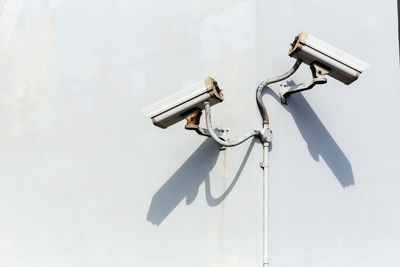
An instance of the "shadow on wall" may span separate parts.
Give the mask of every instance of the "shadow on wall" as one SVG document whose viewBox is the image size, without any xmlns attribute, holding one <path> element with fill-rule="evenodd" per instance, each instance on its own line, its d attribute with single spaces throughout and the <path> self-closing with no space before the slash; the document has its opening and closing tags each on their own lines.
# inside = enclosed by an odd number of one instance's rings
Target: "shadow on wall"
<svg viewBox="0 0 400 267">
<path fill-rule="evenodd" d="M 165 219 L 179 204 L 182 200 L 186 199 L 186 205 L 190 204 L 196 199 L 200 185 L 204 182 L 206 200 L 209 206 L 214 207 L 221 203 L 230 193 L 238 180 L 252 150 L 256 139 L 253 139 L 249 146 L 242 162 L 234 178 L 229 186 L 223 194 L 216 198 L 211 195 L 210 173 L 217 161 L 220 152 L 219 147 L 212 139 L 208 138 L 196 150 L 153 196 L 147 215 L 147 220 L 156 225 L 160 225 Z M 300 132 L 307 144 L 310 153 L 315 161 L 319 161 L 320 155 L 334 174 L 342 187 L 354 185 L 354 180 L 351 163 L 329 133 L 309 104 L 301 93 L 290 96 L 289 105 L 284 105 L 285 109 L 291 114 Z M 267 94 L 273 96 L 276 100 L 280 102 L 280 100 L 271 90 L 267 90 Z"/>
<path fill-rule="evenodd" d="M 350 161 L 348 159 L 318 117 L 301 93 L 297 93 L 292 95 L 291 95 L 288 101 L 288 105 L 282 105 L 292 116 L 302 136 L 306 142 L 311 155 L 315 161 L 319 161 L 319 156 L 321 156 L 334 174 L 341 185 L 344 188 L 348 186 L 354 185 L 354 178 Z M 269 94 L 279 102 L 281 100 L 270 90 L 266 90 L 266 94 Z M 293 84 L 292 80 L 289 84 Z"/>
<path fill-rule="evenodd" d="M 216 198 L 211 195 L 210 176 L 209 172 L 212 170 L 218 158 L 220 152 L 219 147 L 214 141 L 209 138 L 199 146 L 196 150 L 153 196 L 147 215 L 147 220 L 156 225 L 160 225 L 163 221 L 178 205 L 182 200 L 186 198 L 186 205 L 191 204 L 196 198 L 200 185 L 205 181 L 206 199 L 209 206 L 215 207 L 224 200 L 229 194 L 239 178 L 254 145 L 255 140 L 253 139 L 235 176 L 230 185 L 222 195 Z"/>
</svg>

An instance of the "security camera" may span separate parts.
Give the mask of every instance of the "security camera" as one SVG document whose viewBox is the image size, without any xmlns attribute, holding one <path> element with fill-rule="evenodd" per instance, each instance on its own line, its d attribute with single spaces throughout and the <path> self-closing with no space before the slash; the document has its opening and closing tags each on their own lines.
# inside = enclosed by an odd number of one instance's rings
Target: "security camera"
<svg viewBox="0 0 400 267">
<path fill-rule="evenodd" d="M 228 135 L 228 130 L 219 128 L 213 129 L 211 119 L 211 111 L 210 107 L 223 101 L 224 99 L 222 92 L 215 80 L 210 77 L 208 77 L 182 90 L 143 109 L 143 113 L 151 119 L 154 125 L 162 128 L 166 128 L 184 119 L 188 120 L 184 129 L 194 131 L 200 135 L 210 137 L 223 147 L 236 146 L 253 137 L 259 137 L 262 143 L 267 146 L 271 141 L 271 131 L 269 128 L 269 119 L 266 108 L 262 99 L 262 93 L 265 88 L 269 88 L 274 92 L 279 95 L 283 104 L 288 104 L 288 97 L 293 94 L 314 88 L 314 86 L 326 83 L 327 81 L 326 74 L 346 84 L 349 84 L 356 80 L 360 75 L 369 65 L 364 62 L 355 58 L 336 48 L 312 36 L 305 32 L 301 32 L 294 40 L 289 51 L 289 56 L 297 59 L 292 68 L 284 74 L 261 82 L 257 88 L 256 97 L 257 104 L 263 121 L 263 130 L 251 130 L 243 137 L 235 141 L 231 141 Z M 288 84 L 287 79 L 294 74 L 302 63 L 309 65 L 312 73 L 312 80 L 298 84 Z M 205 115 L 206 129 L 200 127 L 200 117 L 204 109 Z M 283 81 L 287 81 L 279 84 L 277 87 L 272 86 Z"/>
<path fill-rule="evenodd" d="M 289 52 L 289 56 L 297 59 L 311 66 L 318 67 L 318 73 L 324 75 L 326 74 L 348 85 L 357 79 L 360 75 L 368 66 L 368 64 L 324 42 L 303 31 L 298 35 L 296 36 L 294 41 L 291 45 Z"/>
<path fill-rule="evenodd" d="M 166 128 L 200 111 L 205 109 L 204 103 L 208 102 L 210 106 L 220 103 L 224 100 L 223 94 L 216 81 L 210 77 L 206 77 L 206 78 L 178 92 L 151 105 L 142 110 L 144 114 L 152 120 L 153 124 L 161 128 Z"/>
</svg>

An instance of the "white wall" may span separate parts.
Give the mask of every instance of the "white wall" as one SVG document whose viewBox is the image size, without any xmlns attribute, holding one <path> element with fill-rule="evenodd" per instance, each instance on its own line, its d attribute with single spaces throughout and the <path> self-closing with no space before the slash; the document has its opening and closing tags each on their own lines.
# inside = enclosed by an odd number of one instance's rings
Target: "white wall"
<svg viewBox="0 0 400 267">
<path fill-rule="evenodd" d="M 287 43 L 292 33 L 305 29 L 322 39 L 368 62 L 371 66 L 356 82 L 347 87 L 331 79 L 323 86 L 293 97 L 286 109 L 270 98 L 264 97 L 271 108 L 272 126 L 275 134 L 274 145 L 271 158 L 271 262 L 279 266 L 370 266 L 398 266 L 400 258 L 400 215 L 398 211 L 400 180 L 400 172 L 398 152 L 400 147 L 399 136 L 400 131 L 399 120 L 400 108 L 398 103 L 400 94 L 396 1 L 378 3 L 374 1 L 336 1 L 329 4 L 318 1 L 306 1 L 301 6 L 292 1 L 269 1 L 259 3 L 257 17 L 257 57 L 257 81 L 264 76 L 285 71 L 290 62 L 279 57 L 287 51 Z M 293 79 L 297 81 L 308 79 L 309 73 L 305 73 Z"/>
<path fill-rule="evenodd" d="M 400 85 L 396 2 L 366 1 L 232 1 L 162 1 L 2 0 L 0 7 L 0 266 L 251 266 L 260 266 L 262 253 L 261 220 L 261 146 L 257 140 L 221 152 L 211 140 L 183 130 L 184 122 L 164 130 L 152 126 L 139 110 L 147 105 L 209 75 L 216 79 L 224 92 L 226 100 L 212 110 L 216 126 L 229 127 L 234 138 L 251 129 L 259 129 L 261 122 L 255 103 L 255 88 L 260 81 L 287 71 L 295 61 L 287 56 L 289 43 L 302 29 L 372 64 L 353 85 L 346 86 L 330 78 L 327 84 L 308 92 L 290 97 L 288 106 L 284 107 L 269 95 L 265 95 L 274 136 L 270 167 L 271 266 L 397 266 L 400 259 L 400 216 L 398 212 L 400 175 L 397 152 L 400 148 L 399 105 Z M 311 78 L 304 65 L 292 81 L 299 83 Z"/>
</svg>

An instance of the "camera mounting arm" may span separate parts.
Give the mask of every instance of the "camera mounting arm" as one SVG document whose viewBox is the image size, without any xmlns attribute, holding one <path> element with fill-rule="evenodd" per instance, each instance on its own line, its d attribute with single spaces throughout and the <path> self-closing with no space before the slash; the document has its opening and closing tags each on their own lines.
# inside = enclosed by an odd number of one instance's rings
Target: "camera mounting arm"
<svg viewBox="0 0 400 267">
<path fill-rule="evenodd" d="M 253 137 L 260 136 L 261 136 L 261 131 L 255 130 L 253 130 L 249 132 L 244 136 L 233 142 L 231 142 L 225 141 L 218 137 L 214 130 L 213 129 L 211 119 L 211 114 L 210 105 L 208 101 L 207 101 L 205 102 L 204 103 L 205 109 L 205 113 L 206 117 L 205 118 L 208 131 L 213 139 L 219 144 L 225 147 L 231 147 L 236 146 L 240 144 Z"/>
<path fill-rule="evenodd" d="M 323 84 L 327 82 L 327 80 L 325 76 L 328 72 L 329 71 L 315 63 L 312 63 L 314 64 L 311 64 L 310 68 L 312 72 L 313 79 L 311 81 L 299 84 L 300 85 L 293 85 L 291 86 L 280 84 L 279 93 L 281 100 L 282 103 L 287 105 L 287 100 L 290 95 L 303 91 L 311 89 L 316 85 L 319 84 Z"/>
<path fill-rule="evenodd" d="M 202 112 L 203 111 L 199 110 L 198 111 L 188 117 L 184 118 L 187 120 L 185 127 L 186 130 L 193 130 L 198 134 L 202 136 L 211 137 L 211 136 L 208 130 L 200 127 L 199 124 L 200 122 L 200 118 L 202 114 Z"/>
<path fill-rule="evenodd" d="M 192 130 L 196 132 L 198 134 L 202 136 L 211 137 L 211 135 L 208 129 L 203 128 L 199 126 L 200 122 L 200 118 L 202 114 L 202 110 L 199 110 L 194 113 L 188 117 L 184 118 L 187 120 L 185 127 L 186 130 Z M 225 141 L 228 140 L 227 134 L 229 130 L 225 129 L 217 128 L 215 129 L 216 133 L 216 134 L 219 138 L 220 139 Z"/>
<path fill-rule="evenodd" d="M 253 137 L 257 136 L 262 138 L 262 131 L 255 130 L 251 131 L 241 138 L 237 140 L 232 142 L 227 139 L 226 134 L 229 130 L 220 129 L 218 128 L 214 130 L 211 120 L 211 116 L 210 103 L 207 101 L 204 102 L 207 129 L 202 128 L 199 126 L 200 120 L 201 114 L 202 116 L 202 111 L 200 110 L 196 112 L 190 116 L 186 118 L 187 122 L 185 129 L 189 130 L 193 130 L 200 135 L 210 137 L 224 148 L 227 147 L 231 147 L 236 146 L 240 144 Z"/>
<path fill-rule="evenodd" d="M 296 85 L 287 85 L 281 84 L 277 92 L 270 88 L 273 92 L 278 94 L 281 100 L 281 104 L 288 104 L 287 100 L 290 95 L 313 88 L 316 84 L 323 84 L 327 82 L 325 75 L 329 73 L 328 69 L 321 66 L 317 63 L 311 63 L 310 67 L 312 74 L 312 80 L 308 82 L 303 83 Z M 265 105 L 262 99 L 262 91 L 270 85 L 287 79 L 295 73 L 301 64 L 303 60 L 298 59 L 290 70 L 286 73 L 280 76 L 264 81 L 258 86 L 256 96 L 257 103 L 260 113 L 262 117 L 264 126 L 266 125 L 268 127 L 269 123 L 269 119 Z"/>
<path fill-rule="evenodd" d="M 289 77 L 298 69 L 302 62 L 302 60 L 298 59 L 290 70 L 286 73 L 280 76 L 261 82 L 257 88 L 256 95 L 256 99 L 258 108 L 260 112 L 261 116 L 263 120 L 263 125 L 268 128 L 269 123 L 269 119 L 267 111 L 264 103 L 262 99 L 262 91 L 269 85 L 286 79 Z"/>
</svg>

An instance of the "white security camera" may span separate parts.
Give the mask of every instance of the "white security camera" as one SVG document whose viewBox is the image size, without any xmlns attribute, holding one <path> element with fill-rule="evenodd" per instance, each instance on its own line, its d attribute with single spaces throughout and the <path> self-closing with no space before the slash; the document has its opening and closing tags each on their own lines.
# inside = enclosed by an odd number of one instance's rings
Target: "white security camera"
<svg viewBox="0 0 400 267">
<path fill-rule="evenodd" d="M 368 66 L 368 64 L 324 42 L 303 31 L 298 35 L 296 36 L 294 41 L 291 45 L 289 52 L 289 56 L 297 59 L 311 66 L 313 65 L 318 67 L 318 73 L 322 75 L 326 74 L 348 85 L 357 79 L 360 75 Z"/>
<path fill-rule="evenodd" d="M 186 118 L 190 118 L 190 116 L 200 111 L 205 109 L 204 103 L 208 102 L 211 106 L 221 102 L 224 100 L 223 94 L 216 81 L 210 77 L 206 77 L 206 78 L 178 92 L 151 105 L 142 110 L 145 115 L 152 119 L 153 124 L 161 128 L 166 128 Z M 192 116 L 191 119 L 197 119 Z"/>
</svg>

